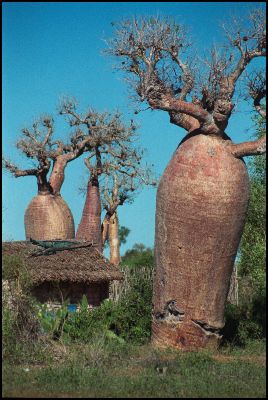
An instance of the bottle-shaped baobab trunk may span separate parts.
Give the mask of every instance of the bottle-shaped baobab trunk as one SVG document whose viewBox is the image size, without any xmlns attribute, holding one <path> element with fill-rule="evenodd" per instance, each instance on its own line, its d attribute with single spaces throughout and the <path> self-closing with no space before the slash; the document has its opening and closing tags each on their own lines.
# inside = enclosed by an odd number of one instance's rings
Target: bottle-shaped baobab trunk
<svg viewBox="0 0 268 400">
<path fill-rule="evenodd" d="M 243 160 L 233 156 L 226 145 L 228 141 L 220 138 L 200 134 L 190 136 L 180 144 L 165 171 L 159 185 L 157 197 L 155 249 L 155 259 L 156 269 L 154 281 L 152 339 L 156 345 L 171 346 L 183 349 L 218 346 L 220 338 L 220 330 L 224 325 L 224 309 L 235 259 L 245 221 L 249 194 L 249 182 L 247 170 Z"/>
<path fill-rule="evenodd" d="M 90 178 L 88 182 L 87 189 L 86 199 L 80 223 L 78 227 L 76 235 L 76 239 L 81 240 L 89 241 L 94 243 L 99 250 L 102 251 L 102 244 L 101 221 L 101 205 L 98 178 Z"/>
<path fill-rule="evenodd" d="M 60 195 L 54 195 L 48 192 L 39 192 L 37 196 L 34 197 L 28 206 L 25 213 L 24 221 L 26 240 L 32 239 L 41 240 L 69 239 L 73 239 L 75 235 L 74 222 L 72 214 L 67 204 Z"/>
<path fill-rule="evenodd" d="M 110 262 L 115 265 L 119 265 L 120 261 L 121 261 L 120 252 L 119 232 L 119 228 L 117 212 L 116 212 L 111 216 L 109 224 L 109 237 L 110 257 Z"/>
</svg>

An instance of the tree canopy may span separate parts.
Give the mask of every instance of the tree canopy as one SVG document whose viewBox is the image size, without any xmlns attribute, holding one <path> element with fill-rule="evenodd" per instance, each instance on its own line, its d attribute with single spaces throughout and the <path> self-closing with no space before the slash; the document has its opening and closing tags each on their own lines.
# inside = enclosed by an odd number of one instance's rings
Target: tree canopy
<svg viewBox="0 0 268 400">
<path fill-rule="evenodd" d="M 255 59 L 266 56 L 266 40 L 265 11 L 260 7 L 250 12 L 246 21 L 240 21 L 234 18 L 229 25 L 223 25 L 226 36 L 226 40 L 221 47 L 213 47 L 209 55 L 204 60 L 191 53 L 191 45 L 188 33 L 184 27 L 171 18 L 150 17 L 126 19 L 114 24 L 114 36 L 107 41 L 108 45 L 107 53 L 116 57 L 117 61 L 116 67 L 125 73 L 126 77 L 139 101 L 146 101 L 150 108 L 166 111 L 170 117 L 170 122 L 183 128 L 189 133 L 197 131 L 201 133 L 225 137 L 225 131 L 230 117 L 234 110 L 234 96 L 238 82 L 243 86 L 242 93 L 249 93 L 256 110 L 261 110 L 261 102 L 265 95 L 264 81 L 256 79 L 262 72 L 263 66 L 249 74 L 245 74 L 250 63 Z M 264 136 L 256 141 L 237 144 L 229 143 L 229 149 L 236 157 L 264 153 L 266 148 Z M 249 83 L 242 78 L 248 76 Z"/>
</svg>

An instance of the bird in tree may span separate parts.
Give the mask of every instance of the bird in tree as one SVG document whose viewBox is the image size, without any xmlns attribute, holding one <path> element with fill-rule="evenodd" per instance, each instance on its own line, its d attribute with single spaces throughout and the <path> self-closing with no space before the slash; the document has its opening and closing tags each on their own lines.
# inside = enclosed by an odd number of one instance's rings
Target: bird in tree
<svg viewBox="0 0 268 400">
<path fill-rule="evenodd" d="M 223 25 L 226 39 L 222 46 L 213 47 L 203 60 L 194 55 L 187 30 L 171 18 L 152 17 L 127 19 L 115 24 L 114 36 L 107 41 L 108 47 L 105 52 L 115 57 L 118 69 L 125 74 L 138 102 L 146 102 L 149 108 L 167 112 L 171 122 L 186 131 L 186 135 L 178 147 L 162 176 L 157 193 L 155 244 L 155 270 L 153 306 L 152 338 L 154 343 L 182 348 L 197 348 L 218 345 L 220 338 L 219 331 L 224 325 L 224 308 L 233 266 L 244 225 L 249 195 L 249 183 L 247 169 L 242 157 L 263 154 L 266 150 L 266 136 L 243 143 L 233 143 L 226 132 L 230 118 L 234 112 L 238 94 L 250 92 L 254 109 L 263 114 L 264 110 L 262 105 L 266 93 L 259 80 L 249 88 L 245 74 L 254 62 L 259 73 L 265 68 L 261 61 L 266 55 L 266 33 L 264 8 L 252 9 L 244 22 L 235 18 L 229 23 Z M 171 298 L 184 313 L 184 318 L 171 326 L 163 316 Z"/>
</svg>

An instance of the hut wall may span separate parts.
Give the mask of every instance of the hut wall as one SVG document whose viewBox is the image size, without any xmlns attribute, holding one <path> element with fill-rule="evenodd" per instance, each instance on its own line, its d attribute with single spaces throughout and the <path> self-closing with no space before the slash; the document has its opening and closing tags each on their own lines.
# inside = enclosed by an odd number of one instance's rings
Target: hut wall
<svg viewBox="0 0 268 400">
<path fill-rule="evenodd" d="M 90 284 L 85 287 L 85 293 L 87 297 L 89 304 L 96 306 L 100 304 L 103 300 L 109 297 L 109 284 L 105 282 L 97 284 Z"/>
<path fill-rule="evenodd" d="M 36 299 L 42 303 L 52 302 L 53 303 L 62 303 L 69 298 L 70 303 L 77 304 L 81 302 L 81 299 L 84 294 L 86 295 L 89 305 L 96 306 L 100 305 L 101 301 L 109 297 L 109 282 L 93 283 L 85 283 L 53 282 L 45 282 L 40 285 L 32 289 L 32 293 Z"/>
</svg>

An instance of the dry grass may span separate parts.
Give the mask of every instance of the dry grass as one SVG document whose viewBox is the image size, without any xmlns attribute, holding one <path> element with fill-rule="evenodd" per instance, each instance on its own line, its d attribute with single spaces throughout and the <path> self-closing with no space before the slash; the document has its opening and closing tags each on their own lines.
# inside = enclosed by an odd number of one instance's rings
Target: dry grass
<svg viewBox="0 0 268 400">
<path fill-rule="evenodd" d="M 157 349 L 150 345 L 136 346 L 124 345 L 105 342 L 104 338 L 100 338 L 86 345 L 76 344 L 63 346 L 58 344 L 57 351 L 63 356 L 60 360 L 56 357 L 51 363 L 45 363 L 41 366 L 29 365 L 25 366 L 4 366 L 3 377 L 3 390 L 6 397 L 48 397 L 116 398 L 205 398 L 265 398 L 265 361 L 264 346 L 260 345 L 258 354 L 250 354 L 252 350 L 244 349 L 239 349 L 238 354 L 195 352 L 183 353 L 169 349 L 165 350 Z M 26 366 L 29 372 L 24 372 Z"/>
</svg>

